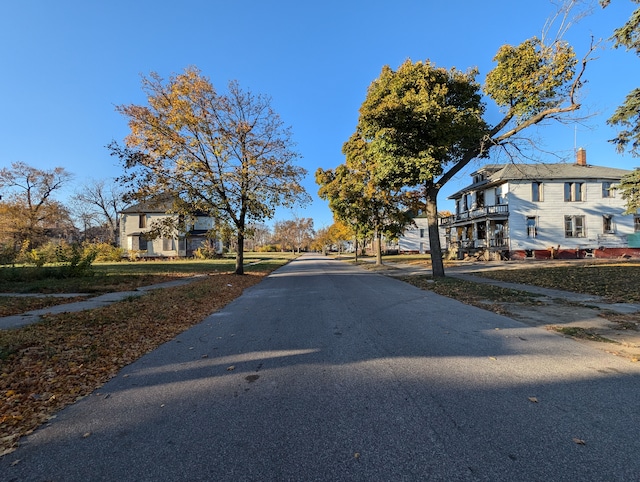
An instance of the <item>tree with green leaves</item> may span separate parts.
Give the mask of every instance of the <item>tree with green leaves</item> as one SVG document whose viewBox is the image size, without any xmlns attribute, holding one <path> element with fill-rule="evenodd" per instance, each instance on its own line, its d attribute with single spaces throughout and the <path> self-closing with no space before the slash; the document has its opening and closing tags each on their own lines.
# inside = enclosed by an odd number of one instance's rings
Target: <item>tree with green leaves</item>
<svg viewBox="0 0 640 482">
<path fill-rule="evenodd" d="M 572 47 L 560 38 L 550 41 L 533 37 L 516 46 L 503 45 L 494 58 L 496 66 L 487 76 L 484 87 L 476 81 L 477 70 L 462 71 L 438 67 L 429 61 L 406 61 L 395 71 L 386 65 L 377 79 L 372 82 L 360 110 L 359 126 L 374 160 L 376 182 L 385 187 L 400 188 L 417 188 L 422 190 L 428 223 L 433 277 L 444 277 L 444 271 L 437 219 L 437 196 L 442 187 L 474 159 L 486 157 L 491 149 L 517 147 L 522 131 L 545 120 L 564 119 L 580 107 L 576 97 L 593 46 L 579 63 Z M 485 120 L 485 106 L 482 100 L 482 91 L 502 109 L 502 119 L 493 124 Z"/>
<path fill-rule="evenodd" d="M 621 181 L 615 188 L 621 193 L 621 197 L 626 201 L 626 209 L 625 214 L 634 214 L 639 212 L 640 208 L 640 168 L 636 168 L 630 173 L 622 177 Z"/>
<path fill-rule="evenodd" d="M 131 132 L 126 138 L 124 148 L 114 142 L 108 148 L 122 161 L 127 174 L 122 178 L 133 198 L 142 201 L 170 193 L 175 200 L 173 212 L 187 216 L 195 212 L 205 213 L 219 220 L 219 225 L 233 227 L 237 242 L 235 274 L 244 274 L 243 261 L 244 243 L 247 227 L 253 223 L 272 218 L 278 206 L 290 207 L 299 202 L 304 203 L 309 199 L 300 182 L 307 171 L 293 163 L 300 157 L 293 149 L 291 133 L 271 106 L 269 98 L 243 90 L 236 81 L 229 82 L 227 94 L 220 94 L 198 69 L 192 67 L 166 81 L 155 73 L 143 78 L 142 85 L 148 99 L 148 105 L 119 105 L 116 110 L 127 118 Z"/>
<path fill-rule="evenodd" d="M 626 97 L 624 103 L 617 108 L 614 113 L 607 121 L 609 125 L 620 128 L 617 136 L 611 140 L 616 146 L 618 152 L 622 153 L 628 150 L 634 156 L 640 156 L 640 88 L 634 88 Z M 613 36 L 614 48 L 624 47 L 628 50 L 635 51 L 636 55 L 640 55 L 640 6 L 632 14 L 627 23 L 615 30 Z M 610 0 L 601 0 L 600 2 L 603 8 L 610 4 Z M 631 0 L 635 3 L 640 4 L 640 0 Z"/>
<path fill-rule="evenodd" d="M 392 187 L 386 187 L 377 182 L 374 173 L 373 155 L 370 151 L 370 146 L 358 131 L 343 146 L 343 153 L 346 157 L 346 161 L 335 169 L 324 170 L 320 168 L 316 171 L 316 182 L 320 185 L 319 196 L 328 201 L 335 218 L 349 225 L 355 233 L 355 249 L 357 257 L 359 238 L 371 234 L 375 240 L 376 264 L 382 265 L 382 236 L 395 237 L 411 222 L 404 201 L 408 198 L 399 190 Z"/>
</svg>

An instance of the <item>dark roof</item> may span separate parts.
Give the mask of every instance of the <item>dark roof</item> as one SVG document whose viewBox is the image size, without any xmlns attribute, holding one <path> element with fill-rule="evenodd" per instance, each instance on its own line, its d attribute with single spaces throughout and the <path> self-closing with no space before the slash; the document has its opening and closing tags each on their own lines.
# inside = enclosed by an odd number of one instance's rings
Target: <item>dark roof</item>
<svg viewBox="0 0 640 482">
<path fill-rule="evenodd" d="M 130 206 L 122 210 L 121 213 L 125 214 L 148 213 L 166 213 L 172 209 L 173 205 L 173 199 L 171 198 L 163 197 L 158 199 L 141 202 Z"/>
<path fill-rule="evenodd" d="M 561 180 L 602 179 L 614 181 L 619 181 L 624 175 L 629 174 L 630 170 L 591 165 L 583 165 L 563 163 L 548 164 L 544 163 L 527 164 L 513 163 L 506 164 L 491 164 L 484 166 L 475 172 L 485 174 L 486 178 L 479 182 L 472 184 L 449 196 L 448 199 L 454 199 L 469 191 L 475 190 L 481 186 L 489 187 L 513 180 Z"/>
</svg>

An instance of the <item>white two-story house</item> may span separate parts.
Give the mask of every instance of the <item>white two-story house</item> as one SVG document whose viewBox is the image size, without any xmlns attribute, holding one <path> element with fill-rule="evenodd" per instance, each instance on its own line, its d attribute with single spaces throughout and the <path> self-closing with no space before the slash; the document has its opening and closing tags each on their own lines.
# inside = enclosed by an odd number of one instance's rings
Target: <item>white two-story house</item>
<svg viewBox="0 0 640 482">
<path fill-rule="evenodd" d="M 422 254 L 430 252 L 430 248 L 428 228 L 428 222 L 425 214 L 420 213 L 413 218 L 413 224 L 407 227 L 398 239 L 398 251 L 401 253 L 409 253 Z M 440 239 L 440 246 L 444 249 L 446 245 L 445 230 L 441 228 L 439 229 Z"/>
<path fill-rule="evenodd" d="M 579 149 L 576 164 L 559 163 L 553 164 L 494 164 L 486 165 L 472 174 L 473 183 L 449 197 L 456 203 L 455 215 L 441 219 L 441 226 L 446 232 L 447 250 L 456 252 L 459 259 L 472 255 L 483 255 L 486 259 L 525 258 L 640 257 L 640 214 L 624 214 L 625 202 L 613 187 L 630 171 L 586 164 L 586 151 Z"/>
<path fill-rule="evenodd" d="M 156 202 L 141 203 L 128 207 L 119 213 L 120 239 L 120 247 L 130 253 L 135 253 L 142 257 L 187 257 L 192 256 L 195 250 L 201 247 L 207 247 L 219 253 L 222 252 L 220 242 L 216 239 L 212 239 L 209 234 L 216 224 L 211 216 L 196 214 L 192 216 L 193 220 L 186 232 L 176 232 L 170 236 L 165 236 L 152 239 L 144 235 L 164 219 L 168 217 L 175 217 L 179 215 L 169 212 L 173 203 L 169 200 Z"/>
</svg>

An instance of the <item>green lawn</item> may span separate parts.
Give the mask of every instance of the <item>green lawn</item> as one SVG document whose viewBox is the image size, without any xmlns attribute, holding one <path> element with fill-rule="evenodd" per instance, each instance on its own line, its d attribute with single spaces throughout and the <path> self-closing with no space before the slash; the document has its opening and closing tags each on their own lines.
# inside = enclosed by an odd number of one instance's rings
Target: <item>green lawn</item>
<svg viewBox="0 0 640 482">
<path fill-rule="evenodd" d="M 220 259 L 208 260 L 167 260 L 125 261 L 114 263 L 93 263 L 91 276 L 72 278 L 56 278 L 48 275 L 55 271 L 56 266 L 45 266 L 41 268 L 26 266 L 0 268 L 0 292 L 9 293 L 101 293 L 134 289 L 138 287 L 187 276 L 210 273 L 225 273 L 235 271 L 235 257 L 226 256 Z M 290 253 L 244 253 L 245 272 L 270 271 L 284 264 L 296 256 Z"/>
</svg>

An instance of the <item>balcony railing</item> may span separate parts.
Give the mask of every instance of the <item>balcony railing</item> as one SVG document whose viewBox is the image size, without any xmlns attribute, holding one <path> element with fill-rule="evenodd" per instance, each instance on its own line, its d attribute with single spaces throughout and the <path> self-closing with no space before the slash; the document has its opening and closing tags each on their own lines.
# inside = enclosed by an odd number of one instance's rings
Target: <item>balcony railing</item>
<svg viewBox="0 0 640 482">
<path fill-rule="evenodd" d="M 508 205 L 495 205 L 491 206 L 487 206 L 470 210 L 446 217 L 440 219 L 440 226 L 446 226 L 451 225 L 456 223 L 484 217 L 491 217 L 497 215 L 502 215 L 507 216 L 509 212 Z"/>
<path fill-rule="evenodd" d="M 469 249 L 486 248 L 488 243 L 489 248 L 494 249 L 500 249 L 509 247 L 509 237 L 501 237 L 499 238 L 492 238 L 487 241 L 483 239 L 479 240 L 465 240 L 451 241 L 450 244 L 451 247 L 455 247 L 461 249 Z"/>
</svg>

